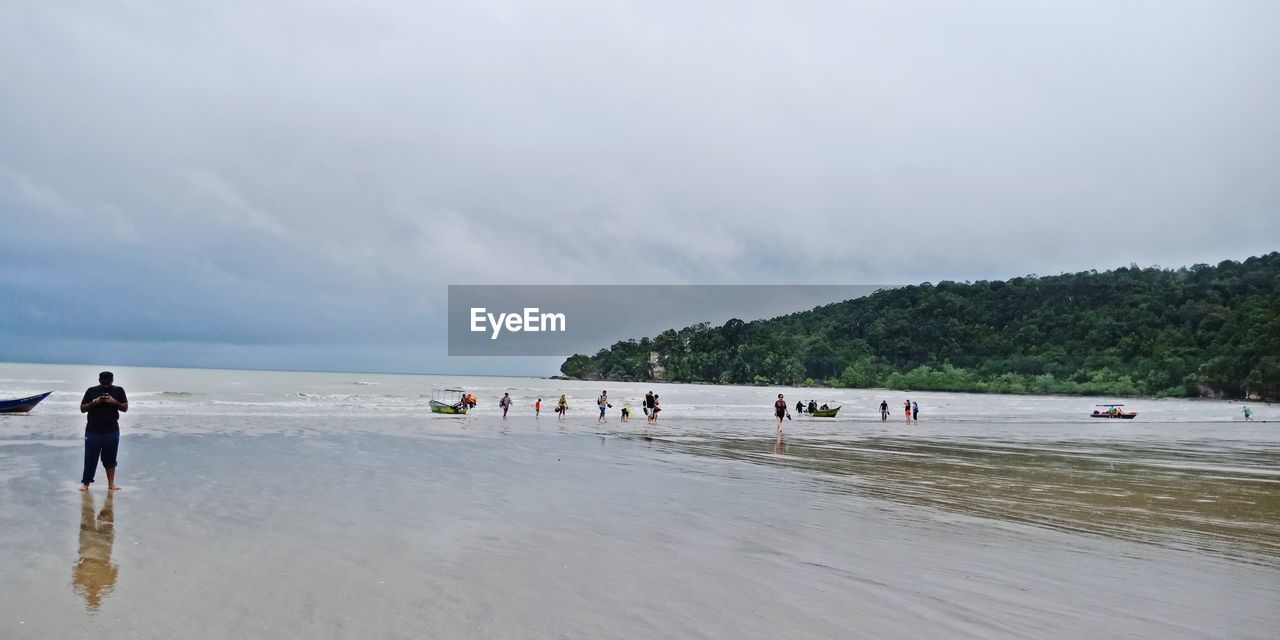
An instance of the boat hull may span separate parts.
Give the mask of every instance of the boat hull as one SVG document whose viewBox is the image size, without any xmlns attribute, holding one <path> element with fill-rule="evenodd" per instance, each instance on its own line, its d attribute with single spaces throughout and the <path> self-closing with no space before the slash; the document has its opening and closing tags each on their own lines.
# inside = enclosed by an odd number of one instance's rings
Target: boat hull
<svg viewBox="0 0 1280 640">
<path fill-rule="evenodd" d="M 0 413 L 27 413 L 53 392 L 48 392 L 34 396 L 10 400 L 4 400 L 0 401 Z"/>
<path fill-rule="evenodd" d="M 469 409 L 465 405 L 461 407 L 433 400 L 429 402 L 429 406 L 432 413 L 448 415 L 465 415 Z"/>
<path fill-rule="evenodd" d="M 823 410 L 819 409 L 814 411 L 809 414 L 812 417 L 836 417 L 837 413 L 841 407 L 836 407 L 829 409 Z"/>
<path fill-rule="evenodd" d="M 1114 419 L 1134 419 L 1138 413 L 1134 412 L 1135 413 L 1113 414 L 1091 414 L 1091 418 Z"/>
</svg>

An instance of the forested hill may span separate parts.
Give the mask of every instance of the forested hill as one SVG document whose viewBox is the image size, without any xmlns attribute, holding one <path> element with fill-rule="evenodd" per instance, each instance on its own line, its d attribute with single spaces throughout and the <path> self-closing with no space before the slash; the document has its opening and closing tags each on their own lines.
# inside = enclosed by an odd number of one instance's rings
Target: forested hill
<svg viewBox="0 0 1280 640">
<path fill-rule="evenodd" d="M 852 387 L 995 392 L 1280 398 L 1280 252 L 1264 256 L 1180 269 L 1136 268 L 971 283 L 945 282 L 898 288 L 773 319 L 749 322 L 733 319 L 721 326 L 701 324 L 647 338 L 619 342 L 593 356 L 575 355 L 567 359 L 560 371 L 572 378 L 788 385 L 813 384 Z"/>
</svg>

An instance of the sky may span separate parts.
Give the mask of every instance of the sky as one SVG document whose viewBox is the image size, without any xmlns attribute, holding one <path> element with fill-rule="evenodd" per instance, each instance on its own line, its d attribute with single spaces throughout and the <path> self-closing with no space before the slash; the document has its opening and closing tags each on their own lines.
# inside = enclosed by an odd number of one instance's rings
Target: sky
<svg viewBox="0 0 1280 640">
<path fill-rule="evenodd" d="M 752 1 L 414 1 L 0 2 L 0 360 L 253 368 L 551 375 L 559 358 L 447 358 L 444 304 L 448 284 L 877 284 L 1002 278 L 1139 264 L 1182 267 L 1280 250 L 1280 3 L 1265 1 Z"/>
</svg>

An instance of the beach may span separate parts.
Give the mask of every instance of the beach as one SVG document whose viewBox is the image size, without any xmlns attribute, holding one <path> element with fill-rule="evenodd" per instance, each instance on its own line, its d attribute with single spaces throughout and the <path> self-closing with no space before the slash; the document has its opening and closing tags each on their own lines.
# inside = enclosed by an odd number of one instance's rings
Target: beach
<svg viewBox="0 0 1280 640">
<path fill-rule="evenodd" d="M 902 391 L 787 389 L 788 399 L 842 403 L 840 419 L 826 421 L 794 416 L 780 442 L 773 435 L 771 388 L 654 385 L 665 409 L 657 426 L 646 427 L 638 400 L 650 386 L 531 379 L 116 368 L 116 382 L 130 391 L 131 409 L 123 418 L 119 484 L 109 506 L 101 477 L 87 497 L 75 490 L 81 461 L 79 393 L 92 384 L 95 367 L 0 364 L 0 389 L 56 391 L 30 415 L 0 417 L 0 549 L 6 557 L 0 591 L 0 637 L 225 638 L 501 637 L 506 638 L 1079 638 L 1270 638 L 1280 624 L 1280 441 L 1272 407 L 1257 406 L 1256 423 L 1239 422 L 1239 403 L 1174 400 L 1132 401 L 1137 421 L 1088 420 L 1093 399 L 920 393 L 921 422 L 879 421 L 878 400 L 902 403 Z M 432 389 L 457 385 L 476 391 L 481 407 L 463 418 L 430 416 L 425 406 Z M 604 387 L 614 401 L 608 424 L 596 425 L 592 398 Z M 562 422 L 549 409 L 561 392 L 570 395 L 571 411 Z M 509 390 L 517 404 L 503 422 L 495 400 Z M 627 401 L 639 418 L 619 424 L 616 411 Z M 531 403 L 541 397 L 544 415 L 535 421 Z"/>
</svg>

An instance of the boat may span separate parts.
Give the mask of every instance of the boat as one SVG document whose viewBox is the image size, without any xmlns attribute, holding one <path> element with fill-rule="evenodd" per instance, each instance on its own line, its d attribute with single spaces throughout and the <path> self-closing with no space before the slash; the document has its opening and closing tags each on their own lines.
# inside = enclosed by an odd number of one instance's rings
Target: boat
<svg viewBox="0 0 1280 640">
<path fill-rule="evenodd" d="M 39 395 L 10 400 L 0 400 L 0 413 L 23 413 L 31 411 L 35 406 L 53 392 L 47 392 Z"/>
<path fill-rule="evenodd" d="M 1137 412 L 1125 412 L 1123 409 L 1124 405 L 1120 404 L 1100 404 L 1095 407 L 1105 407 L 1104 410 L 1095 409 L 1090 416 L 1094 418 L 1119 419 L 1132 419 L 1136 417 Z"/>
<path fill-rule="evenodd" d="M 446 389 L 433 391 L 429 406 L 432 413 L 450 415 L 465 415 L 472 405 L 466 401 L 466 390 L 455 388 Z"/>
<path fill-rule="evenodd" d="M 821 417 L 826 418 L 835 417 L 841 406 L 836 406 L 824 409 L 820 408 L 809 413 L 810 417 Z"/>
</svg>

